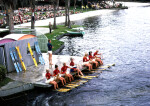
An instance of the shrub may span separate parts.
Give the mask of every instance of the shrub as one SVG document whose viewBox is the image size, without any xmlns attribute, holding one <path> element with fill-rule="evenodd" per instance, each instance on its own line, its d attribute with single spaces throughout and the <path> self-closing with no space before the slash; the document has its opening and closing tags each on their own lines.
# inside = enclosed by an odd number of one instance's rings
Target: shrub
<svg viewBox="0 0 150 106">
<path fill-rule="evenodd" d="M 0 81 L 1 81 L 6 78 L 6 68 L 4 66 L 0 65 Z"/>
</svg>

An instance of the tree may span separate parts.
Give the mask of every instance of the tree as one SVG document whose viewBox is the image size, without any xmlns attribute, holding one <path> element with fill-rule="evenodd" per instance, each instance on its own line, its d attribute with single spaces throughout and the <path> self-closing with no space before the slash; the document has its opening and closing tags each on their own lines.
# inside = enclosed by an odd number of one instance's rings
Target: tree
<svg viewBox="0 0 150 106">
<path fill-rule="evenodd" d="M 65 22 L 65 26 L 68 26 L 68 28 L 71 28 L 70 17 L 69 10 L 70 12 L 70 0 L 65 0 L 65 16 L 66 14 Z"/>
<path fill-rule="evenodd" d="M 70 17 L 69 10 L 70 12 L 70 0 L 68 0 L 68 28 L 71 28 Z"/>
<path fill-rule="evenodd" d="M 81 0 L 81 5 L 82 11 L 83 13 L 83 0 Z"/>
<path fill-rule="evenodd" d="M 55 9 L 59 7 L 58 6 L 59 0 L 53 0 L 52 3 L 53 1 L 54 13 L 54 18 L 53 29 L 56 29 L 57 28 L 56 23 L 56 17 L 57 9 Z"/>
<path fill-rule="evenodd" d="M 75 14 L 76 6 L 76 0 L 74 0 L 74 12 Z"/>
<path fill-rule="evenodd" d="M 28 0 L 30 1 L 30 5 L 32 13 L 31 22 L 31 29 L 34 29 L 35 27 L 35 0 Z"/>
<path fill-rule="evenodd" d="M 57 0 L 57 5 L 56 10 L 59 11 L 59 0 Z"/>
<path fill-rule="evenodd" d="M 0 0 L 0 3 L 3 4 L 6 10 L 6 16 L 7 20 L 6 18 L 7 24 L 9 27 L 9 29 L 10 33 L 13 29 L 14 31 L 14 21 L 13 20 L 14 10 L 18 0 Z"/>
<path fill-rule="evenodd" d="M 14 22 L 13 17 L 14 13 L 14 9 L 16 9 L 16 5 L 17 6 L 19 1 L 22 3 L 22 7 L 24 3 L 25 4 L 27 4 L 28 1 L 30 1 L 30 0 L 0 0 L 0 4 L 3 4 L 5 8 L 6 14 L 6 22 L 8 27 L 9 25 L 9 30 L 11 33 L 13 29 L 14 31 Z M 30 7 L 35 7 L 35 4 L 32 6 Z M 36 0 L 31 0 L 31 1 L 35 1 Z"/>
<path fill-rule="evenodd" d="M 68 20 L 67 15 L 68 17 L 67 12 L 68 14 L 67 10 L 68 11 L 67 7 L 68 3 L 68 0 L 65 0 L 65 26 L 68 26 Z"/>
<path fill-rule="evenodd" d="M 87 12 L 88 4 L 88 0 L 87 1 L 86 10 Z"/>
</svg>

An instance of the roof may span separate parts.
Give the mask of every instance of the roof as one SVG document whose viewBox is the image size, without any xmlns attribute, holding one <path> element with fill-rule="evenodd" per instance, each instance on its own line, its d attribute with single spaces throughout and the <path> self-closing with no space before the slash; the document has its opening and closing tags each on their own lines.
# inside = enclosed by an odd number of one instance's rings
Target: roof
<svg viewBox="0 0 150 106">
<path fill-rule="evenodd" d="M 0 44 L 2 44 L 14 41 L 26 39 L 37 37 L 35 35 L 27 34 L 8 34 L 8 35 L 2 38 L 0 38 Z"/>
<path fill-rule="evenodd" d="M 32 38 L 37 37 L 34 35 L 25 35 L 21 37 L 17 40 L 20 40 Z"/>
<path fill-rule="evenodd" d="M 6 36 L 2 38 L 5 39 L 12 39 L 17 40 L 27 34 L 9 34 Z"/>
<path fill-rule="evenodd" d="M 9 39 L 2 39 L 0 40 L 0 44 L 2 44 L 15 41 L 16 40 L 11 39 L 7 38 Z"/>
</svg>

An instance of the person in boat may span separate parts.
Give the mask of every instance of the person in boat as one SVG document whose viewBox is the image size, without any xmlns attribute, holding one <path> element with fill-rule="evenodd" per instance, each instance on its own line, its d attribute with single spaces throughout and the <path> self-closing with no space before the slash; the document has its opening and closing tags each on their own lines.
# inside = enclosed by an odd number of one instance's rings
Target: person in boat
<svg viewBox="0 0 150 106">
<path fill-rule="evenodd" d="M 52 49 L 53 47 L 51 43 L 51 40 L 48 40 L 48 45 L 47 43 L 48 48 L 49 60 L 49 64 L 52 65 Z"/>
<path fill-rule="evenodd" d="M 63 63 L 63 67 L 61 69 L 61 74 L 64 74 L 66 78 L 67 77 L 68 77 L 70 82 L 74 80 L 73 76 L 66 70 L 69 68 L 71 69 L 71 67 L 67 66 L 66 63 Z"/>
<path fill-rule="evenodd" d="M 98 54 L 98 50 L 96 50 L 96 51 L 93 55 L 94 58 L 95 56 L 96 61 L 100 62 L 100 65 L 103 65 L 103 61 L 101 60 L 102 58 L 101 59 L 102 54 L 100 54 L 102 53 Z"/>
<path fill-rule="evenodd" d="M 60 82 L 61 80 L 63 87 L 65 83 L 66 85 L 66 80 L 62 77 L 61 76 L 60 72 L 58 68 L 58 65 L 55 65 L 55 70 L 53 72 L 53 76 L 57 77 L 56 78 L 56 80 L 60 80 Z"/>
<path fill-rule="evenodd" d="M 89 71 L 93 69 L 91 62 L 90 63 L 88 57 L 87 59 L 88 54 L 86 52 L 83 58 L 83 65 L 88 67 Z"/>
<path fill-rule="evenodd" d="M 96 65 L 97 68 L 99 64 L 92 55 L 92 51 L 90 51 L 89 54 L 89 59 L 92 63 Z"/>
<path fill-rule="evenodd" d="M 50 77 L 53 75 L 50 74 L 49 69 L 46 69 L 46 73 L 45 76 L 47 80 L 46 79 L 46 83 L 48 83 L 54 85 L 54 88 L 55 90 L 58 89 L 58 85 L 56 81 L 53 80 L 55 79 Z"/>
<path fill-rule="evenodd" d="M 78 75 L 79 77 L 80 75 L 83 76 L 83 74 L 80 69 L 77 68 L 77 66 L 75 66 L 74 59 L 72 58 L 70 58 L 70 62 L 71 60 L 70 65 L 72 67 L 70 71 L 72 72 L 77 71 Z"/>
</svg>

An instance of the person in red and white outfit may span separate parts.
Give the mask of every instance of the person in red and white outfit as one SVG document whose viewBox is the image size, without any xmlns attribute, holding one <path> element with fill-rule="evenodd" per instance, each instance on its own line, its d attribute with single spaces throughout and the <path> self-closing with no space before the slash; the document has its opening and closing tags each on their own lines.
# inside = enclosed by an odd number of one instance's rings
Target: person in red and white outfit
<svg viewBox="0 0 150 106">
<path fill-rule="evenodd" d="M 63 67 L 61 69 L 61 74 L 64 74 L 66 78 L 67 77 L 68 77 L 70 82 L 74 80 L 73 76 L 70 74 L 71 73 L 66 70 L 69 68 L 71 69 L 71 67 L 67 66 L 66 63 L 63 63 Z"/>
<path fill-rule="evenodd" d="M 46 69 L 46 73 L 45 76 L 47 80 L 46 79 L 46 83 L 53 84 L 54 85 L 54 89 L 57 89 L 58 87 L 58 85 L 56 81 L 53 80 L 55 79 L 50 76 L 54 76 L 50 74 L 49 69 Z"/>
<path fill-rule="evenodd" d="M 70 62 L 71 60 L 70 65 L 72 67 L 70 71 L 72 72 L 77 71 L 78 75 L 79 77 L 80 75 L 83 76 L 83 74 L 80 69 L 77 68 L 77 66 L 75 66 L 74 59 L 72 58 L 70 58 Z"/>
<path fill-rule="evenodd" d="M 83 58 L 83 66 L 87 66 L 89 70 L 89 71 L 93 69 L 92 64 L 90 64 L 88 57 L 87 59 L 88 54 L 86 52 Z"/>
<path fill-rule="evenodd" d="M 58 68 L 58 65 L 55 65 L 55 70 L 53 72 L 53 76 L 57 77 L 56 78 L 56 80 L 60 80 L 60 82 L 61 80 L 63 87 L 65 83 L 66 85 L 66 80 L 62 77 L 61 76 L 60 72 Z"/>
</svg>

